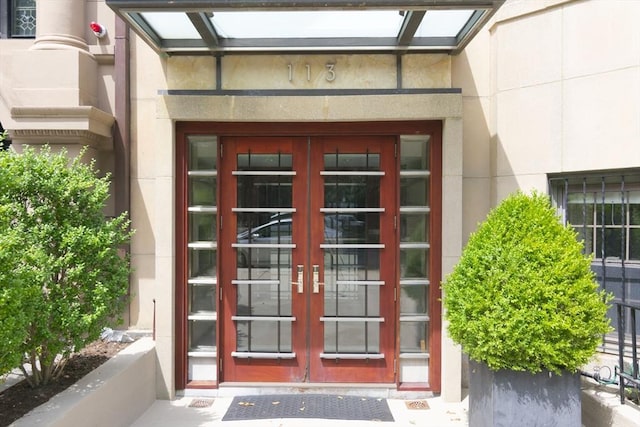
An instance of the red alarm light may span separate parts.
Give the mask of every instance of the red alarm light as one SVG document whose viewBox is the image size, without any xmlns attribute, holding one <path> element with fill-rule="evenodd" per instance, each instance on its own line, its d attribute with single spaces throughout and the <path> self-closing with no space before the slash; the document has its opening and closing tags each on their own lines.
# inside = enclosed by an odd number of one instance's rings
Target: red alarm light
<svg viewBox="0 0 640 427">
<path fill-rule="evenodd" d="M 100 24 L 96 22 L 92 21 L 89 26 L 90 26 L 90 28 L 96 36 L 96 37 L 101 38 L 105 35 L 106 35 L 106 28 Z"/>
</svg>

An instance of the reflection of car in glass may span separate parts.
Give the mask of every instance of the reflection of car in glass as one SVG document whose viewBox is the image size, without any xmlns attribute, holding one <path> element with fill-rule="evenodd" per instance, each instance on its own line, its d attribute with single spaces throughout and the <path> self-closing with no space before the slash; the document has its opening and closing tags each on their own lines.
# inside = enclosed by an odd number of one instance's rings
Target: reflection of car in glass
<svg viewBox="0 0 640 427">
<path fill-rule="evenodd" d="M 359 220 L 355 215 L 347 214 L 327 214 L 325 217 L 325 228 L 328 227 L 332 229 L 339 230 L 343 236 L 353 238 L 364 238 L 364 221 Z"/>
<path fill-rule="evenodd" d="M 292 219 L 285 217 L 262 224 L 249 230 L 243 231 L 237 235 L 237 243 L 242 244 L 259 244 L 261 245 L 292 244 Z M 269 266 L 275 264 L 289 264 L 290 260 L 290 248 L 264 247 L 238 247 L 238 267 L 247 267 L 249 259 L 251 260 L 251 266 Z M 327 222 L 325 217 L 325 240 L 330 241 L 340 237 L 341 233 L 334 229 L 327 226 Z"/>
</svg>

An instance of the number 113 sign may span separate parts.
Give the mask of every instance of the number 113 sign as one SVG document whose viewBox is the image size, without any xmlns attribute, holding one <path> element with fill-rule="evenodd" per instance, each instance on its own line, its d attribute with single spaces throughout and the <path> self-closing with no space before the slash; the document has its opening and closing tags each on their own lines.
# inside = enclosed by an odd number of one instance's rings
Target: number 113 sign
<svg viewBox="0 0 640 427">
<path fill-rule="evenodd" d="M 331 82 L 335 81 L 336 77 L 336 73 L 335 64 L 331 63 L 326 63 L 324 69 L 319 72 L 324 74 L 324 78 L 327 82 Z M 311 64 L 305 64 L 306 78 L 307 81 L 311 81 L 315 71 L 313 70 Z M 291 83 L 294 79 L 294 66 L 290 62 L 287 66 L 288 75 L 288 79 Z"/>
</svg>

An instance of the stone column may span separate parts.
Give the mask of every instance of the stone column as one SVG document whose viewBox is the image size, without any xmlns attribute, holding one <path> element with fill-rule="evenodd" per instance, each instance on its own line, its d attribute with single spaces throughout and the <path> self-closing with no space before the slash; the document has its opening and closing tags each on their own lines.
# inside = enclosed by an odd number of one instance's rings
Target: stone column
<svg viewBox="0 0 640 427">
<path fill-rule="evenodd" d="M 56 49 L 76 49 L 88 51 L 88 47 L 85 38 L 85 30 L 88 24 L 85 18 L 85 0 L 40 0 L 36 2 L 36 17 L 37 21 L 36 32 L 36 39 L 31 49 L 37 50 Z"/>
<path fill-rule="evenodd" d="M 112 114 L 99 108 L 108 103 L 100 99 L 100 80 L 102 71 L 96 57 L 92 54 L 85 38 L 88 33 L 87 0 L 37 0 L 36 5 L 36 38 L 30 49 L 13 51 L 11 62 L 12 66 L 6 78 L 10 82 L 11 98 L 16 101 L 11 105 L 11 116 L 16 125 L 12 131 L 17 150 L 21 144 L 47 144 L 67 147 L 68 153 L 74 153 L 84 146 L 88 146 L 96 152 L 91 154 L 96 157 L 98 151 L 110 151 L 112 147 L 112 130 L 114 119 Z"/>
</svg>

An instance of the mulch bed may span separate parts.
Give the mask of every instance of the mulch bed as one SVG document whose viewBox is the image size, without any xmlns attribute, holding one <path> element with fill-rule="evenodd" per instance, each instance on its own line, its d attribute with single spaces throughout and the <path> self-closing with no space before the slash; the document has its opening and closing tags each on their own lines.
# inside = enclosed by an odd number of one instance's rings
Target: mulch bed
<svg viewBox="0 0 640 427">
<path fill-rule="evenodd" d="M 0 427 L 6 427 L 33 409 L 44 403 L 57 394 L 71 386 L 80 379 L 115 355 L 131 343 L 108 342 L 99 340 L 90 344 L 82 350 L 72 356 L 65 367 L 63 375 L 58 382 L 34 389 L 24 380 L 14 385 L 0 393 Z"/>
</svg>

